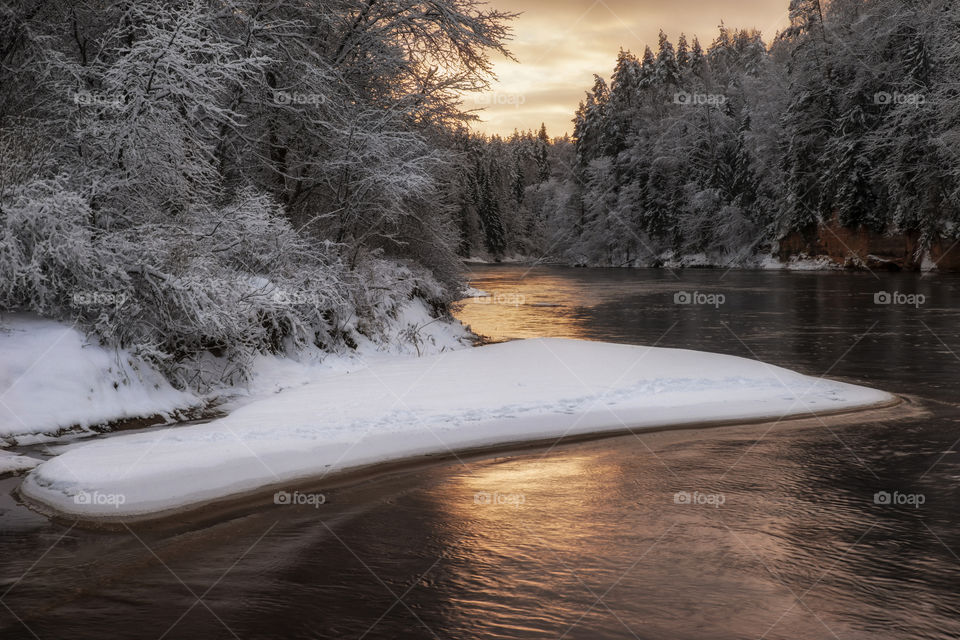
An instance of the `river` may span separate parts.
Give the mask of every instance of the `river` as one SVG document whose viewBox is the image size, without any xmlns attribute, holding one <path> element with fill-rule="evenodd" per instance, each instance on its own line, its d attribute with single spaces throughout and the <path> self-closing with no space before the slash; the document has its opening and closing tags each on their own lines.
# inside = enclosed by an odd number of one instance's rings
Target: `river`
<svg viewBox="0 0 960 640">
<path fill-rule="evenodd" d="M 460 459 L 447 459 L 344 486 L 323 487 L 325 504 L 253 507 L 179 525 L 93 532 L 46 519 L 20 505 L 12 493 L 19 479 L 0 480 L 0 637 L 7 638 L 586 638 L 671 639 L 960 638 L 960 406 L 960 277 L 901 274 L 567 269 L 471 265 L 471 284 L 493 295 L 464 301 L 458 316 L 491 340 L 550 336 L 699 349 L 760 359 L 804 372 L 882 388 L 905 397 L 902 408 L 843 417 L 706 430 L 647 433 Z"/>
</svg>

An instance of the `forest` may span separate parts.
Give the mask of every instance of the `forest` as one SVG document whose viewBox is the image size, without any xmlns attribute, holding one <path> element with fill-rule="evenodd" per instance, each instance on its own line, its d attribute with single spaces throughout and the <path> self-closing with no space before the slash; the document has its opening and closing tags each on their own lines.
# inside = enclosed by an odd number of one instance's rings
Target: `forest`
<svg viewBox="0 0 960 640">
<path fill-rule="evenodd" d="M 675 44 L 661 31 L 656 53 L 649 46 L 639 55 L 621 49 L 609 81 L 598 75 L 576 112 L 572 140 L 518 132 L 506 139 L 475 136 L 467 143 L 473 162 L 464 164 L 460 253 L 495 259 L 518 255 L 567 264 L 599 266 L 654 266 L 688 261 L 701 264 L 753 266 L 777 252 L 780 240 L 791 233 L 808 234 L 824 222 L 889 235 L 913 233 L 921 251 L 937 241 L 957 239 L 960 211 L 960 5 L 950 0 L 791 0 L 789 26 L 766 43 L 759 31 L 721 26 L 711 44 L 680 34 Z"/>
<path fill-rule="evenodd" d="M 609 81 L 598 74 L 573 117 L 572 135 L 552 136 L 543 126 L 506 137 L 475 134 L 464 96 L 490 90 L 495 59 L 510 58 L 511 14 L 472 0 L 315 0 L 294 4 L 259 0 L 78 2 L 23 0 L 3 5 L 0 24 L 0 307 L 72 322 L 103 343 L 131 350 L 183 388 L 243 380 L 257 354 L 350 351 L 361 340 L 384 341 L 403 306 L 417 300 L 439 319 L 463 293 L 462 259 L 532 259 L 588 266 L 653 266 L 692 262 L 748 266 L 770 258 L 787 233 L 806 233 L 827 221 L 886 234 L 913 233 L 922 247 L 960 235 L 960 6 L 950 0 L 791 0 L 789 26 L 766 42 L 758 31 L 722 26 L 711 44 L 680 34 L 675 43 L 662 31 L 656 50 L 620 51 Z"/>
</svg>

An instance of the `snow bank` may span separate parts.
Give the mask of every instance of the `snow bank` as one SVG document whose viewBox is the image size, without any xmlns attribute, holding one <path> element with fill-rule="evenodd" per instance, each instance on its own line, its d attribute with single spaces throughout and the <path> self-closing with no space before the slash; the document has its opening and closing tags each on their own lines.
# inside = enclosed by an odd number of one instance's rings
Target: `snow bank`
<svg viewBox="0 0 960 640">
<path fill-rule="evenodd" d="M 123 419 L 169 414 L 198 404 L 200 400 L 191 394 L 175 390 L 161 374 L 123 350 L 111 350 L 89 342 L 82 332 L 68 325 L 27 314 L 6 314 L 0 322 L 0 439 L 15 439 L 26 434 L 54 433 L 61 429 L 76 426 L 86 427 Z"/>
<path fill-rule="evenodd" d="M 189 506 L 269 486 L 387 460 L 475 447 L 629 428 L 640 429 L 709 421 L 731 421 L 833 411 L 874 405 L 894 400 L 888 393 L 842 383 L 816 379 L 755 361 L 699 352 L 558 339 L 534 339 L 378 363 L 351 373 L 331 372 L 327 377 L 247 405 L 211 423 L 115 437 L 77 447 L 34 468 L 22 485 L 23 496 L 55 510 L 85 517 L 142 515 Z"/>
<path fill-rule="evenodd" d="M 88 340 L 80 330 L 63 323 L 26 314 L 5 314 L 0 322 L 0 439 L 20 443 L 53 439 L 59 430 L 87 427 L 132 418 L 169 415 L 214 399 L 230 408 L 289 388 L 307 384 L 330 373 L 352 371 L 389 357 L 431 354 L 471 346 L 472 334 L 457 321 L 433 318 L 424 301 L 416 299 L 399 306 L 377 342 L 358 334 L 357 351 L 334 355 L 318 348 L 284 357 L 264 354 L 255 356 L 247 385 L 232 387 L 217 387 L 204 397 L 174 389 L 160 372 L 123 350 L 108 349 Z M 224 361 L 211 362 L 209 367 L 228 366 Z"/>
<path fill-rule="evenodd" d="M 229 412 L 276 393 L 327 379 L 332 375 L 351 373 L 373 365 L 403 357 L 429 355 L 467 348 L 474 343 L 474 335 L 457 320 L 433 318 L 422 300 L 413 300 L 399 308 L 395 318 L 378 343 L 359 335 L 356 351 L 336 354 L 317 349 L 292 355 L 259 354 L 250 367 L 250 379 L 245 385 L 218 390 L 218 410 Z"/>
<path fill-rule="evenodd" d="M 40 460 L 31 457 L 14 454 L 6 451 L 0 450 L 0 475 L 10 473 L 14 473 L 31 469 L 39 464 Z"/>
</svg>

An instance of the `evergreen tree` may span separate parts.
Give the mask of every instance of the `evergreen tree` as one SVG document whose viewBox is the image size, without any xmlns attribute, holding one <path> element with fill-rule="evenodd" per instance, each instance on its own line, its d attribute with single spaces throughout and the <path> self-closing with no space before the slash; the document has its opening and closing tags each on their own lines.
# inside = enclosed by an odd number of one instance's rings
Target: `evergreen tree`
<svg viewBox="0 0 960 640">
<path fill-rule="evenodd" d="M 702 76 L 705 71 L 705 58 L 704 53 L 698 38 L 695 36 L 691 47 L 690 62 L 690 68 L 693 75 Z"/>
<path fill-rule="evenodd" d="M 606 82 L 599 75 L 595 75 L 595 81 L 592 90 L 587 93 L 586 100 L 579 105 L 574 121 L 574 137 L 577 142 L 577 150 L 578 164 L 582 167 L 586 166 L 591 160 L 605 154 L 608 136 L 605 130 L 607 106 L 609 98 L 609 93 Z"/>
<path fill-rule="evenodd" d="M 541 127 L 538 132 L 536 143 L 535 159 L 537 167 L 537 182 L 542 183 L 549 179 L 550 175 L 549 153 L 550 141 L 545 124 L 541 122 Z"/>
<path fill-rule="evenodd" d="M 685 33 L 681 33 L 678 42 L 676 56 L 677 64 L 681 71 L 686 70 L 690 63 L 690 51 Z"/>
<path fill-rule="evenodd" d="M 486 249 L 493 257 L 499 257 L 503 255 L 506 245 L 500 202 L 496 192 L 496 172 L 492 163 L 481 161 L 477 168 L 476 187 L 477 191 L 475 199 L 478 217 L 484 236 L 484 241 Z"/>
<path fill-rule="evenodd" d="M 521 205 L 524 199 L 526 186 L 520 148 L 515 148 L 513 155 L 513 163 L 511 187 L 513 197 L 517 205 Z"/>
<path fill-rule="evenodd" d="M 642 57 L 640 78 L 638 84 L 641 90 L 654 86 L 656 82 L 656 59 L 650 47 L 646 46 Z"/>
<path fill-rule="evenodd" d="M 609 144 L 605 152 L 611 155 L 616 155 L 625 149 L 639 99 L 639 93 L 643 71 L 640 63 L 632 53 L 620 50 L 617 61 L 611 81 L 606 128 Z"/>
<path fill-rule="evenodd" d="M 666 34 L 661 30 L 659 36 L 659 45 L 655 75 L 658 83 L 664 87 L 674 87 L 679 84 L 680 72 L 675 52 L 673 46 L 669 41 Z"/>
</svg>

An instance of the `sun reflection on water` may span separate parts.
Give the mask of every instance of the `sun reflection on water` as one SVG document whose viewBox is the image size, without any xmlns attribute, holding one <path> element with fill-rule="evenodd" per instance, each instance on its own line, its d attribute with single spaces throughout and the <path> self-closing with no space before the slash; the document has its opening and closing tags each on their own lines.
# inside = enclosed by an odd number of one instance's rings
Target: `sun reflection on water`
<svg viewBox="0 0 960 640">
<path fill-rule="evenodd" d="M 583 292 L 573 286 L 569 279 L 540 274 L 534 269 L 517 278 L 515 273 L 491 274 L 473 281 L 473 285 L 490 295 L 469 297 L 461 301 L 455 316 L 479 333 L 493 340 L 539 337 L 546 336 L 587 339 L 582 318 L 578 317 L 578 311 L 584 304 Z"/>
</svg>

